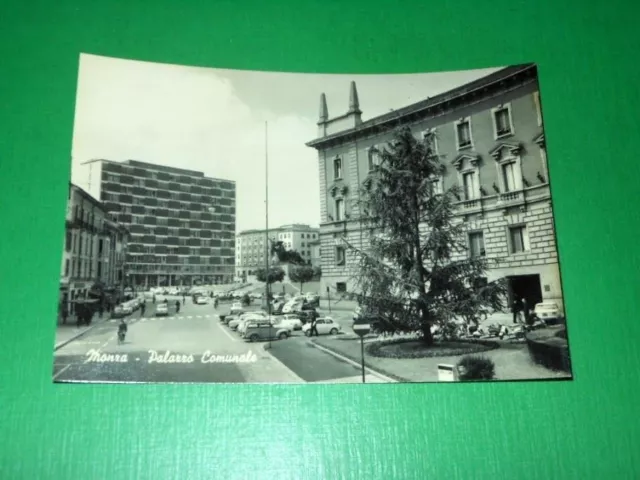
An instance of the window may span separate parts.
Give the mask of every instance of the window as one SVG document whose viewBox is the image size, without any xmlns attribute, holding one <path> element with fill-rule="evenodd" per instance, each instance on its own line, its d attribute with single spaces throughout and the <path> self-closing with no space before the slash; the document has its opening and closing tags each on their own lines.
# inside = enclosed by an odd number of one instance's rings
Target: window
<svg viewBox="0 0 640 480">
<path fill-rule="evenodd" d="M 347 286 L 345 282 L 337 282 L 336 285 L 336 289 L 338 293 L 345 293 L 347 290 Z"/>
<path fill-rule="evenodd" d="M 71 251 L 72 243 L 72 233 L 71 231 L 67 231 L 66 234 L 66 238 L 65 249 L 67 252 Z"/>
<path fill-rule="evenodd" d="M 477 184 L 475 172 L 467 172 L 462 174 L 462 179 L 464 195 L 465 200 L 471 200 L 476 198 Z"/>
<path fill-rule="evenodd" d="M 434 155 L 438 155 L 438 148 L 437 137 L 435 128 L 431 128 L 423 131 L 423 138 L 429 145 Z"/>
<path fill-rule="evenodd" d="M 458 148 L 459 149 L 467 148 L 472 146 L 472 141 L 470 125 L 470 121 L 468 118 L 460 120 L 456 123 L 456 133 Z"/>
<path fill-rule="evenodd" d="M 513 128 L 511 116 L 511 112 L 510 105 L 502 105 L 492 110 L 494 129 L 494 135 L 496 139 L 505 136 L 513 134 Z"/>
<path fill-rule="evenodd" d="M 483 232 L 473 232 L 469 234 L 469 249 L 471 258 L 481 257 L 485 256 L 485 250 L 484 243 Z"/>
<path fill-rule="evenodd" d="M 509 162 L 511 163 L 506 163 L 502 165 L 503 182 L 504 190 L 505 192 L 509 192 L 513 191 L 517 189 L 516 185 L 517 185 L 516 181 L 515 168 L 515 162 Z"/>
<path fill-rule="evenodd" d="M 342 177 L 342 159 L 338 157 L 334 159 L 334 179 L 341 179 Z"/>
<path fill-rule="evenodd" d="M 380 154 L 378 150 L 376 145 L 370 147 L 367 152 L 368 154 L 368 167 L 369 171 L 376 169 L 374 168 L 380 165 Z"/>
<path fill-rule="evenodd" d="M 344 220 L 345 214 L 344 200 L 342 199 L 337 199 L 335 202 L 335 212 L 336 214 L 335 221 L 340 221 Z"/>
<path fill-rule="evenodd" d="M 339 266 L 343 266 L 345 265 L 346 257 L 345 247 L 343 246 L 337 246 L 336 249 L 336 265 Z"/>
<path fill-rule="evenodd" d="M 537 116 L 537 122 L 538 126 L 542 126 L 542 115 L 541 110 L 540 95 L 538 91 L 535 91 L 533 95 L 534 103 Z"/>
<path fill-rule="evenodd" d="M 69 276 L 69 266 L 70 266 L 68 258 L 67 260 L 66 258 L 65 262 L 64 277 Z"/>
<path fill-rule="evenodd" d="M 521 253 L 529 250 L 528 237 L 526 229 L 524 225 L 509 227 L 509 236 L 510 250 L 512 254 Z"/>
<path fill-rule="evenodd" d="M 438 195 L 442 195 L 443 193 L 443 182 L 442 177 L 434 177 L 430 179 L 429 187 L 430 189 L 430 194 L 433 196 Z"/>
</svg>

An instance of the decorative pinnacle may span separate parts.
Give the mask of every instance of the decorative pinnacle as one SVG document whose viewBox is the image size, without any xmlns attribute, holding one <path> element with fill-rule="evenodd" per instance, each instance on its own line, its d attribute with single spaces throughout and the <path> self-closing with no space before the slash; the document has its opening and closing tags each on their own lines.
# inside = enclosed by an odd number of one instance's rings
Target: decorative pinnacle
<svg viewBox="0 0 640 480">
<path fill-rule="evenodd" d="M 361 113 L 359 105 L 359 100 L 355 81 L 351 81 L 350 87 L 349 104 L 349 113 Z"/>
<path fill-rule="evenodd" d="M 328 110 L 327 106 L 326 97 L 324 93 L 322 93 L 320 97 L 319 121 L 319 123 L 322 123 L 328 121 Z"/>
</svg>

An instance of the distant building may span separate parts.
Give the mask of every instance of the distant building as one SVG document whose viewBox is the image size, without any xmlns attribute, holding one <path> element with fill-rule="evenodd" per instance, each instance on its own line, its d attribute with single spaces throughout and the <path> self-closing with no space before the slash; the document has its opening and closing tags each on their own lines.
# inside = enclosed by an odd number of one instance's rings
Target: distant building
<svg viewBox="0 0 640 480">
<path fill-rule="evenodd" d="M 259 269 L 266 267 L 266 254 L 270 255 L 270 262 L 276 260 L 271 258 L 271 244 L 282 240 L 284 247 L 288 250 L 296 250 L 307 263 L 311 263 L 313 254 L 312 243 L 319 239 L 319 229 L 303 224 L 288 224 L 269 230 L 269 248 L 266 247 L 267 241 L 266 230 L 249 230 L 241 232 L 237 235 L 236 246 L 236 276 L 239 280 L 252 275 Z"/>
<path fill-rule="evenodd" d="M 351 269 L 354 259 L 340 237 L 346 237 L 351 244 L 365 248 L 368 240 L 358 224 L 358 190 L 379 160 L 372 147 L 381 147 L 391 140 L 394 127 L 408 126 L 417 137 L 433 136 L 436 150 L 448 170 L 442 178 L 434 179 L 434 188 L 441 190 L 459 184 L 464 192 L 457 204 L 458 220 L 465 225 L 468 254 L 499 259 L 499 264 L 488 272 L 488 281 L 505 276 L 508 281 L 510 299 L 526 297 L 530 305 L 546 299 L 563 305 L 553 219 L 538 80 L 536 66 L 530 64 L 506 68 L 447 92 L 363 122 L 355 82 L 351 84 L 349 105 L 346 113 L 330 119 L 325 96 L 321 94 L 318 138 L 306 144 L 317 150 L 320 169 L 322 290 L 328 286 L 339 291 L 352 290 Z"/>
<path fill-rule="evenodd" d="M 103 291 L 118 292 L 124 288 L 124 269 L 128 235 L 126 228 L 110 220 L 104 205 L 78 186 L 70 184 L 65 222 L 65 243 L 62 257 L 60 291 L 61 307 L 65 308 L 70 314 L 74 314 L 74 302 L 81 299 L 87 299 L 98 284 Z"/>
<path fill-rule="evenodd" d="M 127 259 L 127 274 L 134 286 L 141 287 L 229 283 L 233 281 L 235 257 L 236 188 L 234 181 L 206 177 L 202 172 L 170 167 L 130 160 L 121 163 L 104 160 L 97 160 L 90 164 L 90 177 L 98 179 L 96 194 L 104 203 L 112 219 L 127 226 L 131 233 Z"/>
</svg>

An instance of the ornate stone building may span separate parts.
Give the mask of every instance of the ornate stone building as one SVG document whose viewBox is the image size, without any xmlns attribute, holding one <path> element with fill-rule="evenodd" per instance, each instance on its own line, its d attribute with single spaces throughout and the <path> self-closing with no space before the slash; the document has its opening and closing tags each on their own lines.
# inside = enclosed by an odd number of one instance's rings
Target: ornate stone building
<svg viewBox="0 0 640 480">
<path fill-rule="evenodd" d="M 391 139 L 394 128 L 407 125 L 417 137 L 433 136 L 436 151 L 446 166 L 446 174 L 435 182 L 435 188 L 442 190 L 460 184 L 463 192 L 457 204 L 458 220 L 466 225 L 467 255 L 479 255 L 498 260 L 497 265 L 488 272 L 488 281 L 505 276 L 508 280 L 510 297 L 526 297 L 530 305 L 545 299 L 563 305 L 549 183 L 542 116 L 536 65 L 527 64 L 509 67 L 447 92 L 363 122 L 355 82 L 351 83 L 347 113 L 330 118 L 325 95 L 321 94 L 318 138 L 306 144 L 318 151 L 321 210 L 320 238 L 323 291 L 328 287 L 340 291 L 354 290 L 351 265 L 354 259 L 341 238 L 345 238 L 354 245 L 366 247 L 366 237 L 359 225 L 357 200 L 359 188 L 378 160 L 371 147 L 382 147 Z"/>
</svg>

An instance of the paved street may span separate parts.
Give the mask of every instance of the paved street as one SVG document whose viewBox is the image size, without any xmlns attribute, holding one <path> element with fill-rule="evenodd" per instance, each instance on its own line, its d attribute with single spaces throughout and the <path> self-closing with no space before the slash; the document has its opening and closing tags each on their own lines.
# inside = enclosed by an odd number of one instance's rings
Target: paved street
<svg viewBox="0 0 640 480">
<path fill-rule="evenodd" d="M 56 382 L 195 382 L 201 383 L 224 382 L 304 383 L 309 382 L 361 382 L 359 366 L 337 358 L 313 346 L 301 332 L 297 332 L 289 339 L 269 343 L 248 343 L 220 322 L 218 314 L 227 314 L 229 305 L 221 305 L 216 312 L 211 304 L 195 305 L 188 299 L 177 315 L 173 306 L 168 317 L 155 317 L 155 305 L 148 303 L 144 317 L 137 311 L 126 319 L 129 326 L 125 343 L 117 344 L 118 319 L 111 319 L 96 326 L 83 335 L 58 349 L 55 353 L 53 376 Z M 374 383 L 382 380 L 367 374 L 367 381 Z M 175 299 L 169 297 L 169 305 L 175 304 Z"/>
</svg>

